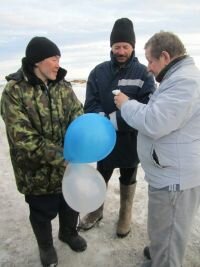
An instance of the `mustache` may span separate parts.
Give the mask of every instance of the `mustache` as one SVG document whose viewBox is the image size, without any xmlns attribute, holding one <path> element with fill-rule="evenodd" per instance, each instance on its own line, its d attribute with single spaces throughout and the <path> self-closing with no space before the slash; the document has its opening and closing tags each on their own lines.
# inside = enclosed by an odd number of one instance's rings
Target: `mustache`
<svg viewBox="0 0 200 267">
<path fill-rule="evenodd" d="M 116 60 L 121 59 L 127 58 L 127 56 L 123 55 L 114 55 L 114 57 Z"/>
</svg>

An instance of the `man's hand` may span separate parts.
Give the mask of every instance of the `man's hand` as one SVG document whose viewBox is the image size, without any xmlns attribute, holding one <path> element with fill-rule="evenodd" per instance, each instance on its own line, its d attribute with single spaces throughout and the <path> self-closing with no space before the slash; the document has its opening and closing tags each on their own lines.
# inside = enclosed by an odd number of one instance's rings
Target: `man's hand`
<svg viewBox="0 0 200 267">
<path fill-rule="evenodd" d="M 128 96 L 120 92 L 119 94 L 114 97 L 114 102 L 118 108 L 119 110 L 121 108 L 122 104 L 129 100 Z"/>
<path fill-rule="evenodd" d="M 64 163 L 64 167 L 67 167 L 68 165 L 68 161 L 65 160 Z"/>
</svg>

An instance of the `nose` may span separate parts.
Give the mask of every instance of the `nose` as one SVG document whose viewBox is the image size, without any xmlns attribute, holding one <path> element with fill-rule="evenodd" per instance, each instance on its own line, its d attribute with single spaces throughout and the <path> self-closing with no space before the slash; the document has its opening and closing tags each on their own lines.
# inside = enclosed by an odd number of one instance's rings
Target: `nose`
<svg viewBox="0 0 200 267">
<path fill-rule="evenodd" d="M 119 55 L 123 55 L 125 51 L 123 47 L 121 47 L 120 49 L 119 47 L 118 53 Z"/>
<path fill-rule="evenodd" d="M 60 67 L 60 63 L 58 59 L 56 62 L 56 67 L 59 68 Z"/>
</svg>

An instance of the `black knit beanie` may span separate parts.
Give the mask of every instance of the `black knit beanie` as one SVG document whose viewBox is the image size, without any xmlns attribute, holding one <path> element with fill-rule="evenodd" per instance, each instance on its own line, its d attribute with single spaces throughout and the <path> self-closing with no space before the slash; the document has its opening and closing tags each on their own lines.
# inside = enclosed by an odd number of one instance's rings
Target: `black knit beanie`
<svg viewBox="0 0 200 267">
<path fill-rule="evenodd" d="M 31 64 L 34 64 L 39 62 L 47 58 L 54 56 L 61 56 L 61 54 L 59 48 L 50 40 L 44 37 L 35 37 L 31 39 L 26 48 L 26 53 L 25 51 L 27 61 Z"/>
<path fill-rule="evenodd" d="M 110 46 L 112 47 L 113 44 L 119 42 L 125 42 L 130 43 L 133 47 L 134 49 L 135 45 L 135 35 L 132 21 L 127 18 L 121 18 L 117 20 L 116 20 L 113 27 L 110 37 Z"/>
</svg>

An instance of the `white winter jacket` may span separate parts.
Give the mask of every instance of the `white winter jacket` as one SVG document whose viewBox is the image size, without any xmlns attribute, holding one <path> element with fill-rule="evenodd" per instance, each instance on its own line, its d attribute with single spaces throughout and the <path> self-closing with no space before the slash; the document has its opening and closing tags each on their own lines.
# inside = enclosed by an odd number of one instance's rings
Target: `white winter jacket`
<svg viewBox="0 0 200 267">
<path fill-rule="evenodd" d="M 145 172 L 145 178 L 150 185 L 156 188 L 162 188 L 168 186 L 179 185 L 181 190 L 195 187 L 200 185 L 200 72 L 191 57 L 186 57 L 175 64 L 167 71 L 159 87 L 152 96 L 148 104 L 144 104 L 140 103 L 135 100 L 131 100 L 124 103 L 121 110 L 122 116 L 129 125 L 135 128 L 139 131 L 137 148 L 139 157 L 143 168 Z"/>
</svg>

